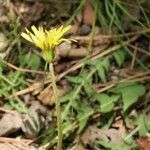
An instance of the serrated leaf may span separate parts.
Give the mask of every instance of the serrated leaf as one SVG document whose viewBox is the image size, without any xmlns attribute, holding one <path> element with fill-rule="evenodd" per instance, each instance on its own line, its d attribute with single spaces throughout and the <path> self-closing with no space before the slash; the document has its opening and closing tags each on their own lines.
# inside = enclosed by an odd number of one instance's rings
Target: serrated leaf
<svg viewBox="0 0 150 150">
<path fill-rule="evenodd" d="M 125 111 L 133 104 L 139 99 L 139 97 L 144 95 L 146 90 L 144 86 L 142 84 L 134 83 L 121 83 L 111 90 L 114 93 L 120 93 L 122 95 L 123 105 L 123 110 Z"/>
<path fill-rule="evenodd" d="M 109 69 L 110 65 L 110 62 L 108 57 L 106 57 L 102 59 L 92 60 L 94 61 L 89 61 L 88 64 L 93 65 L 96 69 L 100 78 L 104 84 L 105 82 L 106 84 L 106 74 Z"/>
<path fill-rule="evenodd" d="M 101 94 L 96 94 L 95 97 L 100 103 L 100 107 L 99 111 L 103 113 L 106 113 L 112 111 L 112 110 L 114 107 L 114 102 L 115 102 L 120 98 L 118 97 L 120 96 L 116 95 L 109 96 L 103 93 L 104 94 L 99 93 Z"/>
<path fill-rule="evenodd" d="M 61 97 L 60 98 L 60 102 L 63 103 L 64 103 L 70 100 L 71 99 L 73 94 L 74 94 L 75 90 L 73 90 L 67 93 Z M 76 99 L 80 99 L 80 95 L 78 95 L 77 94 Z"/>
<path fill-rule="evenodd" d="M 74 77 L 68 76 L 64 77 L 69 81 L 73 83 L 80 84 L 83 80 L 83 78 L 79 76 Z"/>
<path fill-rule="evenodd" d="M 78 132 L 79 133 L 83 130 L 87 123 L 89 116 L 93 113 L 93 109 L 91 107 L 85 106 L 84 108 L 83 106 L 77 116 L 77 119 L 79 123 L 79 127 Z"/>
<path fill-rule="evenodd" d="M 92 83 L 92 79 L 89 77 L 87 78 L 88 73 L 85 69 L 84 71 L 82 71 L 79 75 L 74 77 L 70 76 L 66 76 L 66 78 L 67 80 L 72 82 L 73 83 L 80 84 L 84 82 L 85 83 L 90 83 L 91 84 Z"/>
<path fill-rule="evenodd" d="M 84 86 L 84 89 L 87 95 L 90 96 L 93 94 L 94 94 L 95 91 L 94 90 L 92 86 L 92 85 L 86 83 Z"/>
</svg>

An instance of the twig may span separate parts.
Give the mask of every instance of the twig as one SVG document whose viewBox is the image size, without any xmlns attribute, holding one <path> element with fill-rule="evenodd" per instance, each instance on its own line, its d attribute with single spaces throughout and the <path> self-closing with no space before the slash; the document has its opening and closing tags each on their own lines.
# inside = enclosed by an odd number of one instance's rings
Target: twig
<svg viewBox="0 0 150 150">
<path fill-rule="evenodd" d="M 145 77 L 141 77 L 136 79 L 129 79 L 131 80 L 127 79 L 123 79 L 117 82 L 113 83 L 112 83 L 109 85 L 105 87 L 98 90 L 97 92 L 100 93 L 105 91 L 111 88 L 120 83 L 122 83 L 127 82 L 125 83 L 132 82 L 137 82 L 146 80 L 150 80 L 150 76 L 143 76 Z"/>
<path fill-rule="evenodd" d="M 15 112 L 11 110 L 10 110 L 0 107 L 0 111 L 7 113 L 9 113 L 14 114 Z"/>
<path fill-rule="evenodd" d="M 45 74 L 43 71 L 39 71 L 28 69 L 19 68 L 12 64 L 7 62 L 4 60 L 0 58 L 0 61 L 6 65 L 18 71 L 25 72 L 33 73 L 40 74 Z M 50 74 L 47 72 L 46 72 L 46 74 Z"/>
<path fill-rule="evenodd" d="M 35 90 L 43 87 L 43 84 L 50 83 L 51 80 L 48 80 L 43 83 L 43 81 L 38 82 L 31 85 L 29 87 L 22 90 L 18 91 L 7 97 L 6 98 L 6 99 L 10 99 L 14 97 L 15 96 L 17 96 L 25 94 L 31 92 Z"/>
<path fill-rule="evenodd" d="M 136 56 L 137 52 L 137 48 L 135 49 L 134 50 L 134 51 L 132 59 L 130 68 L 133 69 L 135 64 Z"/>
<path fill-rule="evenodd" d="M 128 46 L 134 49 L 138 49 L 136 50 L 149 56 L 150 56 L 150 52 L 147 51 L 139 47 L 134 46 L 130 44 L 128 44 Z"/>
<path fill-rule="evenodd" d="M 22 142 L 27 144 L 33 140 L 22 139 L 12 138 L 4 137 L 0 137 L 0 142 L 5 142 L 14 143 L 18 143 Z"/>
<path fill-rule="evenodd" d="M 7 142 L 3 142 L 6 144 L 13 150 L 21 150 L 19 149 L 13 145 Z"/>
<path fill-rule="evenodd" d="M 146 29 L 142 30 L 139 30 L 135 32 L 125 33 L 126 34 L 112 35 L 99 35 L 94 37 L 93 40 L 107 39 L 111 39 L 120 37 L 133 36 L 145 33 L 150 32 L 150 29 Z M 82 40 L 85 41 L 89 41 L 90 40 L 90 36 L 77 36 L 73 37 L 73 38 L 78 41 Z"/>
</svg>

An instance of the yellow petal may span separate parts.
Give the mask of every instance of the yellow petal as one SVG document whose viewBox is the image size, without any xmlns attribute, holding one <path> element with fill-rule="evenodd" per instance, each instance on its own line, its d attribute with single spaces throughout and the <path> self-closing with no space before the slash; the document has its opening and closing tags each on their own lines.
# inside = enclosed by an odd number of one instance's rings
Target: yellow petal
<svg viewBox="0 0 150 150">
<path fill-rule="evenodd" d="M 38 31 L 36 27 L 35 26 L 31 26 L 31 28 L 35 35 L 39 34 L 38 33 Z"/>
<path fill-rule="evenodd" d="M 63 34 L 70 30 L 72 26 L 70 25 L 68 26 L 63 28 L 62 32 Z"/>
<path fill-rule="evenodd" d="M 23 38 L 31 42 L 33 42 L 30 36 L 27 34 L 23 32 L 22 31 L 21 35 Z"/>
</svg>

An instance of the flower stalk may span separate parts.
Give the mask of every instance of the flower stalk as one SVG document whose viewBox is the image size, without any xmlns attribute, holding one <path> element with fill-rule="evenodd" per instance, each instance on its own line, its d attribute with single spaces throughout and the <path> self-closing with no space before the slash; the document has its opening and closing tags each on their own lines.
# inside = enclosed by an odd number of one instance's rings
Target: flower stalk
<svg viewBox="0 0 150 150">
<path fill-rule="evenodd" d="M 61 111 L 60 104 L 59 100 L 57 87 L 56 84 L 56 77 L 54 71 L 53 63 L 49 63 L 49 68 L 51 76 L 52 84 L 53 91 L 55 100 L 56 114 L 57 120 L 58 136 L 57 149 L 55 150 L 62 150 L 62 124 Z"/>
<path fill-rule="evenodd" d="M 62 26 L 58 28 L 54 28 L 49 30 L 45 30 L 42 26 L 38 28 L 34 27 L 36 26 L 31 26 L 32 32 L 30 32 L 26 27 L 25 30 L 27 32 L 23 32 L 22 31 L 21 36 L 41 49 L 41 53 L 43 58 L 46 62 L 47 63 L 49 63 L 49 70 L 51 75 L 52 85 L 55 100 L 56 114 L 57 120 L 58 136 L 57 149 L 55 150 L 62 150 L 62 124 L 61 109 L 58 94 L 56 83 L 56 77 L 54 71 L 53 63 L 55 59 L 55 53 L 56 55 L 55 48 L 55 47 L 64 41 L 67 42 L 75 41 L 76 40 L 63 38 L 64 34 L 71 29 L 71 25 L 67 26 L 66 27 Z"/>
</svg>

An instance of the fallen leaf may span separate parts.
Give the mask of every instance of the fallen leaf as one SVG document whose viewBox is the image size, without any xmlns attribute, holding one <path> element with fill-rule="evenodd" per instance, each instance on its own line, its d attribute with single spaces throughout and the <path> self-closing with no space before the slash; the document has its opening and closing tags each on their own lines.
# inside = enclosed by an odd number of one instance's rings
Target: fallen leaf
<svg viewBox="0 0 150 150">
<path fill-rule="evenodd" d="M 145 137 L 140 137 L 137 141 L 139 146 L 139 150 L 150 150 L 150 139 Z"/>
<path fill-rule="evenodd" d="M 25 136 L 28 138 L 32 138 L 30 139 L 37 137 L 37 136 L 43 127 L 44 125 L 45 120 L 42 114 L 42 111 L 45 111 L 46 111 L 42 105 L 37 101 L 33 101 L 31 107 L 30 105 L 28 114 L 25 115 L 23 122 L 22 129 L 25 134 Z M 46 112 L 43 112 L 44 113 Z"/>
<path fill-rule="evenodd" d="M 13 148 L 11 146 L 6 143 L 0 143 L 0 149 L 3 150 L 13 150 Z"/>
<path fill-rule="evenodd" d="M 93 23 L 94 14 L 94 10 L 90 0 L 86 0 L 83 12 L 83 23 L 88 25 L 92 25 Z"/>
<path fill-rule="evenodd" d="M 6 136 L 12 134 L 10 133 L 14 133 L 21 129 L 22 123 L 23 123 L 22 120 L 21 115 L 17 112 L 13 112 L 15 113 L 10 113 L 12 114 L 8 113 L 4 114 L 1 120 L 0 121 L 0 136 Z"/>
<path fill-rule="evenodd" d="M 39 100 L 45 105 L 50 105 L 51 106 L 55 104 L 55 98 L 54 97 L 52 88 L 48 88 L 50 87 L 46 88 L 42 91 L 38 97 Z M 58 95 L 61 97 L 62 96 L 69 91 L 70 91 L 70 87 L 69 86 L 65 87 L 60 86 L 56 88 L 58 88 Z"/>
<path fill-rule="evenodd" d="M 112 129 L 100 129 L 94 126 L 89 126 L 91 127 L 88 127 L 86 131 L 83 134 L 81 138 L 82 142 L 86 145 L 88 144 L 92 144 L 94 143 L 96 139 L 100 140 L 114 144 L 116 144 L 120 145 L 124 143 L 124 142 L 120 135 L 119 136 L 119 131 L 115 129 L 111 128 Z"/>
<path fill-rule="evenodd" d="M 4 51 L 8 44 L 6 37 L 3 33 L 0 33 L 0 52 L 3 51 Z"/>
</svg>

